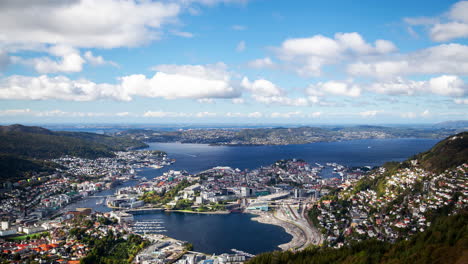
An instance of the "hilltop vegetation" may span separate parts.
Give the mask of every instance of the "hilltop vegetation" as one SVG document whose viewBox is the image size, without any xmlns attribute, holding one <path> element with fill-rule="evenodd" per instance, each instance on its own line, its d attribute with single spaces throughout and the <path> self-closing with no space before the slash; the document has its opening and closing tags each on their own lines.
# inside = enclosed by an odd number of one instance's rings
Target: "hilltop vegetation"
<svg viewBox="0 0 468 264">
<path fill-rule="evenodd" d="M 55 132 L 39 127 L 34 127 L 18 125 L 12 125 L 10 126 L 0 126 L 0 175 L 2 175 L 2 179 L 16 179 L 26 177 L 31 173 L 50 172 L 54 166 L 52 163 L 43 161 L 47 159 L 57 158 L 66 155 L 92 159 L 102 157 L 114 157 L 114 151 L 122 151 L 128 149 L 145 147 L 146 145 L 140 141 L 123 137 L 115 137 L 83 132 Z"/>
<path fill-rule="evenodd" d="M 408 240 L 402 240 L 393 244 L 376 240 L 367 240 L 359 242 L 337 249 L 329 247 L 312 247 L 303 251 L 295 253 L 289 252 L 277 252 L 265 253 L 257 256 L 248 262 L 248 264 L 317 264 L 340 263 L 344 264 L 373 263 L 404 264 L 409 263 L 417 264 L 438 263 L 442 264 L 459 263 L 468 263 L 468 213 L 464 212 L 456 215 L 440 217 L 429 229 L 412 237 Z"/>
<path fill-rule="evenodd" d="M 347 189 L 337 189 L 325 196 L 308 213 L 314 225 L 319 228 L 327 238 L 327 242 L 321 247 L 313 247 L 297 253 L 287 252 L 275 252 L 262 254 L 252 259 L 248 264 L 281 263 L 293 264 L 298 263 L 381 263 L 468 263 L 468 213 L 466 205 L 466 178 L 468 158 L 468 132 L 464 132 L 448 137 L 437 144 L 429 151 L 416 155 L 404 162 L 390 162 L 376 169 Z M 331 246 L 342 246 L 337 248 Z"/>
<path fill-rule="evenodd" d="M 418 159 L 419 165 L 427 170 L 439 173 L 445 170 L 458 166 L 462 164 L 468 160 L 468 132 L 464 132 L 453 136 L 451 136 L 435 145 L 432 149 L 426 152 L 418 154 L 411 159 Z"/>
<path fill-rule="evenodd" d="M 132 148 L 145 147 L 146 145 L 139 141 L 126 138 L 118 138 L 109 136 L 83 132 L 55 132 L 39 127 L 30 127 L 19 125 L 14 125 L 10 126 L 0 126 L 0 153 L 4 153 L 24 157 L 44 159 L 56 158 L 65 155 L 69 155 L 86 158 L 109 157 L 113 156 L 113 151 L 117 151 Z"/>
</svg>

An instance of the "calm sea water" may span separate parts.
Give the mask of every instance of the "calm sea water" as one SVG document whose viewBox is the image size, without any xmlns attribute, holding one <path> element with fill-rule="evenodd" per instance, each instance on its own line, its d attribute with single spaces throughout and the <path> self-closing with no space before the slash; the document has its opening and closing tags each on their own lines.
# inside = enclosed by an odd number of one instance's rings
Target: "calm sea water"
<svg viewBox="0 0 468 264">
<path fill-rule="evenodd" d="M 360 140 L 337 142 L 325 142 L 309 144 L 278 146 L 213 146 L 202 144 L 158 143 L 149 143 L 150 149 L 166 151 L 171 158 L 175 158 L 177 162 L 171 166 L 164 169 L 173 169 L 177 170 L 184 169 L 192 173 L 196 173 L 217 166 L 228 166 L 241 169 L 253 169 L 262 166 L 269 165 L 280 159 L 290 159 L 294 158 L 303 159 L 311 163 L 319 163 L 334 162 L 348 166 L 378 166 L 388 161 L 402 161 L 415 154 L 429 149 L 440 140 L 428 139 L 369 139 L 367 140 Z"/>
<path fill-rule="evenodd" d="M 415 154 L 427 150 L 433 146 L 439 140 L 427 139 L 374 139 L 372 140 L 362 140 L 281 146 L 239 146 L 235 147 L 219 146 L 212 146 L 200 144 L 160 143 L 150 143 L 149 149 L 166 151 L 170 157 L 176 159 L 176 163 L 161 169 L 143 169 L 137 173 L 148 178 L 154 178 L 169 170 L 186 170 L 192 173 L 196 173 L 217 166 L 228 166 L 241 169 L 252 169 L 262 166 L 269 165 L 280 159 L 296 158 L 305 160 L 311 163 L 321 163 L 334 162 L 348 166 L 378 166 L 388 161 L 402 161 Z M 281 227 L 259 223 L 251 220 L 252 215 L 244 214 L 218 215 L 204 215 L 177 213 L 154 213 L 156 214 L 135 215 L 135 220 L 161 220 L 166 230 L 166 235 L 182 240 L 188 241 L 194 245 L 195 250 L 207 253 L 227 253 L 233 248 L 242 250 L 255 254 L 267 251 L 277 250 L 279 245 L 290 241 L 291 237 Z M 70 205 L 67 209 L 72 210 L 78 207 L 90 207 L 100 211 L 110 211 L 103 205 L 95 205 L 99 198 L 89 198 Z M 115 189 L 104 191 L 98 195 L 108 195 L 113 193 Z M 136 184 L 136 181 L 128 181 L 123 186 L 130 186 Z"/>
</svg>

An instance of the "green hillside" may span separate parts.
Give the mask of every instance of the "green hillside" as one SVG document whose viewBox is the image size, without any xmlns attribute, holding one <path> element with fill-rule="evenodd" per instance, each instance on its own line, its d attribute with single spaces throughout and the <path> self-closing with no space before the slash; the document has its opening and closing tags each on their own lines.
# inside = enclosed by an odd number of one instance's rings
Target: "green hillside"
<svg viewBox="0 0 468 264">
<path fill-rule="evenodd" d="M 468 161 L 468 132 L 463 132 L 449 137 L 435 145 L 432 149 L 426 152 L 417 155 L 412 159 L 418 159 L 420 165 L 427 170 L 435 172 L 441 172 L 447 169 L 455 167 L 464 163 Z"/>
<path fill-rule="evenodd" d="M 394 244 L 373 240 L 367 240 L 355 243 L 338 249 L 327 247 L 320 248 L 316 247 L 295 253 L 289 252 L 274 252 L 261 254 L 250 260 L 247 264 L 319 264 L 338 263 L 347 264 L 370 263 L 407 264 L 406 263 L 420 264 L 437 263 L 443 264 L 460 263 L 468 263 L 468 212 L 455 215 L 441 217 L 425 232 L 419 233 L 407 240 L 403 240 Z"/>
<path fill-rule="evenodd" d="M 14 125 L 10 126 L 0 126 L 0 153 L 31 158 L 45 159 L 56 158 L 65 155 L 69 155 L 86 158 L 113 157 L 113 151 L 124 150 L 130 148 L 146 147 L 146 145 L 139 141 L 126 138 L 120 138 L 90 133 L 80 132 L 55 132 L 39 127 L 30 127 L 19 125 Z"/>
<path fill-rule="evenodd" d="M 395 229 L 396 234 L 401 234 L 395 243 L 387 242 L 393 240 L 375 240 L 365 235 L 356 237 L 353 232 L 346 238 L 349 243 L 338 249 L 330 246 L 314 247 L 297 253 L 287 252 L 274 252 L 262 254 L 252 259 L 248 264 L 285 263 L 291 264 L 300 263 L 390 263 L 394 264 L 405 263 L 468 263 L 468 212 L 464 209 L 460 209 L 458 202 L 462 199 L 458 183 L 466 182 L 466 176 L 459 166 L 468 162 L 468 131 L 444 139 L 427 152 L 416 155 L 404 162 L 390 162 L 375 170 L 355 184 L 353 188 L 346 190 L 338 190 L 322 199 L 331 199 L 338 213 L 345 213 L 365 205 L 369 216 L 365 218 L 371 226 L 376 226 L 373 221 L 381 215 L 390 215 L 389 222 L 395 221 L 391 213 L 396 212 L 402 218 L 408 217 L 411 223 L 411 211 L 420 207 L 408 204 L 417 201 L 422 204 L 433 205 L 441 201 L 446 201 L 446 205 L 437 209 L 425 211 L 424 216 L 431 221 L 430 227 L 421 232 L 414 232 L 408 229 Z M 315 206 L 310 212 L 314 224 L 326 232 L 330 233 L 321 226 L 317 218 L 320 213 Z M 440 194 L 449 189 L 445 184 L 450 184 L 454 190 L 450 198 L 441 199 Z M 421 173 L 421 177 L 416 177 L 409 183 L 405 181 L 413 173 Z M 363 193 L 370 195 L 374 192 L 375 196 L 365 200 Z M 343 218 L 335 214 L 335 219 Z M 371 206 L 367 204 L 377 202 Z M 411 162 L 416 159 L 417 163 Z M 359 238 L 354 240 L 350 237 Z"/>
<path fill-rule="evenodd" d="M 114 151 L 120 151 L 131 149 L 146 147 L 146 143 L 124 137 L 113 137 L 109 136 L 83 132 L 55 132 L 40 127 L 18 125 L 0 126 L 0 180 L 15 180 L 24 178 L 33 173 L 42 172 L 49 172 L 53 170 L 54 164 L 43 160 L 50 159 L 68 155 L 92 159 L 102 157 L 110 157 L 114 156 Z"/>
</svg>

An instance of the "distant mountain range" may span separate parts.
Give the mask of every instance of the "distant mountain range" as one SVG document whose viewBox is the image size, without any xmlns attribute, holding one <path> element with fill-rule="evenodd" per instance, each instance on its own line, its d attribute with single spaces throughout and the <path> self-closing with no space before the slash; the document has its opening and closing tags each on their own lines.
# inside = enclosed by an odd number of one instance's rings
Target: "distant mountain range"
<svg viewBox="0 0 468 264">
<path fill-rule="evenodd" d="M 218 129 L 189 129 L 177 131 L 142 129 L 133 129 L 122 131 L 115 133 L 116 136 L 123 136 L 148 142 L 168 142 L 199 143 L 221 145 L 275 145 L 304 144 L 309 143 L 362 139 L 385 138 L 443 138 L 456 133 L 464 131 L 464 129 L 456 128 L 438 128 L 432 127 L 422 128 L 400 127 L 368 126 L 352 126 L 350 127 L 320 128 L 316 127 L 302 127 L 288 128 L 280 127 L 272 128 Z"/>
<path fill-rule="evenodd" d="M 131 149 L 147 147 L 146 144 L 140 141 L 123 137 L 114 137 L 110 136 L 84 132 L 56 132 L 40 127 L 17 125 L 11 125 L 9 126 L 0 126 L 0 171 L 1 179 L 20 179 L 31 173 L 46 172 L 53 170 L 54 164 L 44 161 L 47 159 L 57 158 L 66 155 L 88 158 L 109 157 L 114 156 L 114 151 L 120 151 Z"/>
<path fill-rule="evenodd" d="M 463 129 L 467 130 L 468 128 L 468 120 L 459 120 L 455 121 L 449 121 L 438 123 L 433 126 L 435 128 L 456 129 Z"/>
</svg>

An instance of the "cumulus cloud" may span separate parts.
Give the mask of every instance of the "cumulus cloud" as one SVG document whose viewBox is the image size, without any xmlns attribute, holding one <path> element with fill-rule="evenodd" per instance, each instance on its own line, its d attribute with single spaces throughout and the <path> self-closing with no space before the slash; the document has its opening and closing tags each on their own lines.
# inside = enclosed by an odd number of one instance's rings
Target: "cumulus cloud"
<svg viewBox="0 0 468 264">
<path fill-rule="evenodd" d="M 263 114 L 260 112 L 254 112 L 247 114 L 247 117 L 250 118 L 259 118 L 263 117 Z"/>
<path fill-rule="evenodd" d="M 167 2 L 141 1 L 132 0 L 128 1 L 110 0 L 86 0 L 66 1 L 47 0 L 43 1 L 35 1 L 32 5 L 31 1 L 18 1 L 14 4 L 10 1 L 2 1 L 0 12 L 0 41 L 6 43 L 34 43 L 63 44 L 78 47 L 95 47 L 110 48 L 126 46 L 136 46 L 158 38 L 162 25 L 173 22 L 182 10 L 180 4 Z"/>
<path fill-rule="evenodd" d="M 274 96 L 278 96 L 283 94 L 283 91 L 273 83 L 267 80 L 263 79 L 259 79 L 252 82 L 250 82 L 248 78 L 244 77 L 241 82 L 241 86 L 255 95 L 269 97 Z"/>
<path fill-rule="evenodd" d="M 0 99 L 40 100 L 54 99 L 76 101 L 89 101 L 104 98 L 127 101 L 131 100 L 131 97 L 125 93 L 120 86 L 107 84 L 99 84 L 86 80 L 72 80 L 63 76 L 49 77 L 45 75 L 37 77 L 31 77 L 14 75 L 6 78 L 0 81 Z"/>
<path fill-rule="evenodd" d="M 320 82 L 316 84 L 311 85 L 306 89 L 306 93 L 311 96 L 318 96 L 333 95 L 353 97 L 358 97 L 361 93 L 361 89 L 356 85 L 350 82 L 336 81 L 330 81 L 326 82 Z"/>
<path fill-rule="evenodd" d="M 293 38 L 285 40 L 280 47 L 275 48 L 278 57 L 283 61 L 290 64 L 289 67 L 292 67 L 299 75 L 306 76 L 320 76 L 322 72 L 322 67 L 326 65 L 336 64 L 341 60 L 358 56 L 367 56 L 390 53 L 396 50 L 395 46 L 392 42 L 385 40 L 378 40 L 371 44 L 366 42 L 359 33 L 354 32 L 350 33 L 337 33 L 331 38 L 321 35 L 317 35 L 307 38 Z"/>
<path fill-rule="evenodd" d="M 379 82 L 371 84 L 368 89 L 373 92 L 377 93 L 395 95 L 404 95 L 427 94 L 429 93 L 438 95 L 447 96 L 460 97 L 467 93 L 468 87 L 463 81 L 462 79 L 457 76 L 449 75 L 444 75 L 432 78 L 427 81 L 419 81 L 407 80 L 400 78 L 398 78 L 390 82 Z"/>
<path fill-rule="evenodd" d="M 53 110 L 37 111 L 26 108 L 24 109 L 14 109 L 0 110 L 0 116 L 24 116 L 47 117 L 100 117 L 104 116 L 109 117 L 121 117 L 133 115 L 131 113 L 127 112 L 110 113 L 98 112 L 75 112 L 65 111 L 57 109 Z"/>
<path fill-rule="evenodd" d="M 39 73 L 50 73 L 65 72 L 69 73 L 82 71 L 83 65 L 85 63 L 85 59 L 82 58 L 79 51 L 69 46 L 63 45 L 57 45 L 50 47 L 47 51 L 48 53 L 56 57 L 60 57 L 60 60 L 54 60 L 49 57 L 34 58 L 30 59 L 25 59 L 18 57 L 13 57 L 13 62 L 31 66 Z"/>
<path fill-rule="evenodd" d="M 315 118 L 317 118 L 321 116 L 322 114 L 322 112 L 318 112 L 320 111 L 317 112 L 313 112 L 308 114 L 308 117 Z"/>
<path fill-rule="evenodd" d="M 264 79 L 260 79 L 250 82 L 248 78 L 244 77 L 240 85 L 246 90 L 250 92 L 253 99 L 258 102 L 265 104 L 273 104 L 289 106 L 306 106 L 310 103 L 308 99 L 302 97 L 296 98 L 292 98 L 287 96 L 285 91 L 280 88 L 273 83 L 269 81 Z"/>
<path fill-rule="evenodd" d="M 91 51 L 87 51 L 84 53 L 84 57 L 88 63 L 89 62 L 92 65 L 103 65 L 108 64 L 113 66 L 116 67 L 118 66 L 115 62 L 111 61 L 107 61 L 101 56 L 95 56 Z"/>
<path fill-rule="evenodd" d="M 290 118 L 299 117 L 303 116 L 303 113 L 300 111 L 296 111 L 292 112 L 288 112 L 284 113 L 276 112 L 271 113 L 270 116 L 272 118 Z"/>
<path fill-rule="evenodd" d="M 248 66 L 252 68 L 273 68 L 275 67 L 275 63 L 272 61 L 270 57 L 266 57 L 264 58 L 256 59 L 249 62 L 248 61 Z"/>
<path fill-rule="evenodd" d="M 66 73 L 81 72 L 85 63 L 87 62 L 93 65 L 102 65 L 107 64 L 117 66 L 117 64 L 111 61 L 107 61 L 101 56 L 94 56 L 91 51 L 86 51 L 83 58 L 78 50 L 70 46 L 62 45 L 55 45 L 46 50 L 49 54 L 60 59 L 58 60 L 51 59 L 50 57 L 45 57 L 26 59 L 14 56 L 11 61 L 18 64 L 21 64 L 33 67 L 37 72 L 42 74 L 47 73 L 55 73 L 62 72 Z"/>
<path fill-rule="evenodd" d="M 72 80 L 63 76 L 50 77 L 43 75 L 38 77 L 10 76 L 0 81 L 0 99 L 46 100 L 51 99 L 82 101 L 89 101 L 101 99 L 111 99 L 125 101 L 131 101 L 135 96 L 172 99 L 183 98 L 201 99 L 212 98 L 234 98 L 239 96 L 240 92 L 231 85 L 230 75 L 225 69 L 224 63 L 214 65 L 162 65 L 155 67 L 158 71 L 150 78 L 140 74 L 124 76 L 120 78 L 120 84 L 99 84 L 86 80 Z"/>
<path fill-rule="evenodd" d="M 420 25 L 429 26 L 429 34 L 432 40 L 439 42 L 444 42 L 459 38 L 464 38 L 468 37 L 468 20 L 467 16 L 468 12 L 468 1 L 460 1 L 451 6 L 450 10 L 442 17 L 444 21 L 438 18 L 425 17 L 415 18 L 405 18 L 404 21 L 410 25 L 416 26 Z"/>
<path fill-rule="evenodd" d="M 347 72 L 352 75 L 373 77 L 382 79 L 414 74 L 468 74 L 468 46 L 459 44 L 443 44 L 407 54 L 403 54 L 392 60 L 383 60 L 372 62 L 359 62 L 348 65 Z"/>
<path fill-rule="evenodd" d="M 232 101 L 233 104 L 244 104 L 245 102 L 246 101 L 242 98 L 233 98 Z"/>
<path fill-rule="evenodd" d="M 157 111 L 146 111 L 143 115 L 143 117 L 152 118 L 200 118 L 213 117 L 217 116 L 217 113 L 211 112 L 195 112 L 197 113 L 177 112 Z"/>
</svg>

